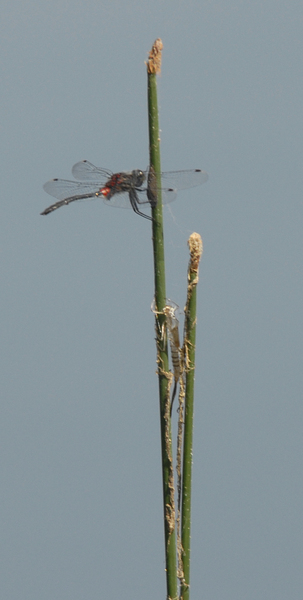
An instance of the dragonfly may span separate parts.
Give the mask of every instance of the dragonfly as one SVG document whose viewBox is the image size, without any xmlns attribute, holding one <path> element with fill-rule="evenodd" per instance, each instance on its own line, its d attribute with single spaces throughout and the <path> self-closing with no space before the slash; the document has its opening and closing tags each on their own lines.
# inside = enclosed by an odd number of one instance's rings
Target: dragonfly
<svg viewBox="0 0 303 600">
<path fill-rule="evenodd" d="M 166 325 L 168 333 L 168 338 L 170 343 L 171 357 L 174 374 L 174 387 L 172 395 L 170 410 L 170 416 L 172 412 L 173 403 L 175 398 L 177 387 L 178 381 L 180 380 L 181 372 L 180 344 L 179 335 L 179 321 L 176 315 L 180 310 L 178 305 L 167 298 L 166 302 L 166 306 L 162 309 L 165 316 Z"/>
<path fill-rule="evenodd" d="M 158 330 L 163 342 L 166 337 L 166 328 L 167 330 L 167 334 L 170 345 L 170 352 L 174 375 L 174 385 L 170 407 L 170 417 L 172 413 L 173 403 L 176 395 L 177 385 L 181 376 L 181 353 L 179 333 L 179 320 L 176 314 L 180 315 L 180 307 L 173 301 L 169 299 L 166 299 L 166 304 L 161 312 L 156 311 L 155 298 L 151 305 L 151 310 L 155 315 L 162 314 L 165 316 L 165 324 L 162 325 L 161 330 L 159 328 Z"/>
<path fill-rule="evenodd" d="M 149 220 L 153 220 L 152 218 L 140 210 L 141 206 L 148 205 L 154 207 L 157 202 L 158 192 L 156 175 L 150 167 L 145 171 L 137 170 L 114 173 L 108 170 L 97 167 L 85 159 L 75 164 L 72 169 L 72 175 L 76 181 L 57 179 L 50 180 L 44 184 L 43 189 L 50 195 L 55 197 L 58 201 L 46 208 L 40 215 L 46 215 L 56 210 L 62 206 L 67 205 L 74 201 L 101 198 L 107 205 L 123 208 L 132 208 L 135 213 Z M 207 181 L 209 175 L 200 169 L 160 173 L 162 184 L 161 190 L 162 202 L 166 204 L 174 200 L 177 195 L 177 190 L 195 187 Z"/>
</svg>

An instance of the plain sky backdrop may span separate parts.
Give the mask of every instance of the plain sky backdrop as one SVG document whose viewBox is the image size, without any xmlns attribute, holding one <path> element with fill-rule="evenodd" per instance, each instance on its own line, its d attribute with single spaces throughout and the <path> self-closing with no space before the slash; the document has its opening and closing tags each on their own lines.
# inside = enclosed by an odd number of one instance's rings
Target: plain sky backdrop
<svg viewBox="0 0 303 600">
<path fill-rule="evenodd" d="M 164 43 L 162 73 L 159 82 L 162 170 L 201 168 L 209 172 L 209 181 L 200 188 L 180 192 L 176 201 L 164 208 L 168 297 L 183 307 L 186 293 L 187 239 L 193 230 L 201 234 L 204 244 L 198 295 L 197 363 L 195 406 L 191 600 L 303 600 L 303 514 L 302 451 L 303 417 L 302 312 L 303 2 L 223 0 L 132 0 L 53 0 L 2 1 L 0 26 L 1 112 L 1 414 L 1 599 L 6 600 L 94 600 L 98 598 L 165 599 L 165 588 L 158 396 L 153 316 L 150 310 L 153 293 L 151 224 L 128 210 L 106 207 L 102 201 L 74 203 L 42 218 L 39 213 L 53 201 L 41 188 L 52 177 L 71 179 L 71 166 L 82 158 L 113 171 L 148 167 L 148 136 L 145 60 L 155 38 L 161 37 Z"/>
</svg>

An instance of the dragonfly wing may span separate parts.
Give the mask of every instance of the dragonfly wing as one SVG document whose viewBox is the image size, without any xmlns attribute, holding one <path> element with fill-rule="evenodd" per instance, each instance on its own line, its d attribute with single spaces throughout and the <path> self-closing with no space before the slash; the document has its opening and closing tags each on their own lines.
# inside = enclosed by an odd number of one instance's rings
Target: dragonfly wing
<svg viewBox="0 0 303 600">
<path fill-rule="evenodd" d="M 97 184 L 88 184 L 84 183 L 58 179 L 54 179 L 47 182 L 43 185 L 43 189 L 50 195 L 60 200 L 63 200 L 75 196 L 79 196 L 84 195 L 91 194 L 92 197 L 98 193 L 100 186 Z"/>
<path fill-rule="evenodd" d="M 101 197 L 106 205 L 121 208 L 127 208 L 127 209 L 131 208 L 131 206 L 129 198 L 129 193 L 127 192 L 118 192 L 112 195 L 108 200 L 105 196 Z"/>
<path fill-rule="evenodd" d="M 176 199 L 178 191 L 184 189 L 188 189 L 200 185 L 208 180 L 208 174 L 204 171 L 197 169 L 195 170 L 188 170 L 172 172 L 165 172 L 161 173 L 162 189 L 161 188 L 162 196 L 162 203 L 165 204 L 169 203 Z M 156 197 L 157 193 L 153 189 L 152 197 Z"/>
<path fill-rule="evenodd" d="M 88 161 L 84 160 L 79 162 L 74 165 L 72 169 L 72 173 L 75 179 L 82 181 L 91 181 L 104 182 L 108 180 L 112 175 L 111 171 L 96 167 Z"/>
<path fill-rule="evenodd" d="M 159 196 L 159 191 L 161 191 L 162 201 L 163 205 L 169 203 L 176 199 L 177 195 L 177 190 L 170 188 L 162 188 L 161 190 L 157 189 L 152 190 L 150 198 L 152 199 L 149 201 L 148 195 L 149 191 L 148 189 L 140 190 L 136 190 L 137 200 L 138 205 L 149 204 L 153 207 L 153 202 L 158 200 Z"/>
<path fill-rule="evenodd" d="M 162 198 L 162 204 L 167 204 L 175 200 L 177 196 L 177 191 L 176 189 L 168 188 L 162 188 L 161 192 Z"/>
<path fill-rule="evenodd" d="M 121 208 L 128 208 L 126 209 L 132 208 L 142 216 L 144 216 L 149 219 L 151 218 L 147 215 L 146 215 L 139 210 L 135 210 L 130 200 L 130 196 L 131 192 L 135 201 L 135 206 L 141 206 L 142 204 L 147 205 L 149 204 L 146 194 L 146 190 L 133 190 L 129 192 L 118 192 L 116 193 L 108 199 L 105 196 L 103 199 L 105 204 L 116 207 Z"/>
<path fill-rule="evenodd" d="M 193 170 L 188 170 L 172 172 L 162 172 L 161 177 L 163 188 L 171 188 L 176 191 L 176 190 L 187 189 L 198 186 L 204 183 L 208 180 L 208 174 L 204 171 L 197 169 Z"/>
</svg>

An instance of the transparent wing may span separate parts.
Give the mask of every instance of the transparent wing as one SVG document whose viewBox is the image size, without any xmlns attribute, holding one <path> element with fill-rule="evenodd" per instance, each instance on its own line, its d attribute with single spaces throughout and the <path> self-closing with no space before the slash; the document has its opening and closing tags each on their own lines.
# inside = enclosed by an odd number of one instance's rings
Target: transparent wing
<svg viewBox="0 0 303 600">
<path fill-rule="evenodd" d="M 104 203 L 110 206 L 121 208 L 132 208 L 129 197 L 129 192 L 117 192 L 109 199 L 103 197 Z M 136 190 L 133 194 L 135 193 L 136 201 L 139 206 L 144 205 L 150 205 L 146 194 L 146 190 L 138 191 Z"/>
<path fill-rule="evenodd" d="M 128 191 L 114 194 L 109 200 L 100 192 L 103 186 L 99 183 L 88 183 L 68 181 L 68 180 L 55 179 L 49 181 L 44 184 L 43 189 L 50 195 L 59 200 L 64 200 L 72 198 L 77 201 L 94 199 L 98 198 L 102 199 L 105 204 L 121 208 L 132 208 L 130 203 Z"/>
<path fill-rule="evenodd" d="M 95 181 L 99 182 L 103 180 L 103 182 L 107 181 L 111 177 L 113 173 L 111 171 L 96 167 L 88 161 L 84 160 L 79 162 L 74 165 L 72 169 L 72 173 L 75 179 L 82 181 Z"/>
<path fill-rule="evenodd" d="M 43 189 L 50 195 L 59 200 L 63 201 L 68 199 L 77 201 L 101 198 L 106 205 L 121 208 L 132 208 L 130 201 L 128 192 L 117 192 L 109 199 L 101 193 L 103 185 L 96 183 L 89 183 L 69 181 L 69 180 L 54 179 L 49 181 L 44 184 Z M 136 193 L 138 204 L 148 204 L 148 200 L 145 191 Z"/>
<path fill-rule="evenodd" d="M 177 190 L 171 189 L 172 188 L 165 189 L 167 188 L 162 188 L 161 192 L 162 198 L 162 204 L 167 204 L 175 200 L 177 196 Z"/>
<path fill-rule="evenodd" d="M 163 189 L 172 188 L 175 190 L 188 189 L 205 183 L 208 179 L 208 175 L 206 172 L 199 169 L 195 169 L 191 170 L 161 172 L 162 186 Z M 72 169 L 72 173 L 75 178 L 80 181 L 95 181 L 99 182 L 103 180 L 107 180 L 114 174 L 109 170 L 97 167 L 85 159 L 75 164 Z M 148 169 L 146 172 L 146 179 L 148 176 Z"/>
<path fill-rule="evenodd" d="M 193 170 L 189 170 L 166 172 L 161 173 L 161 180 L 162 186 L 161 190 L 162 196 L 162 203 L 166 204 L 176 199 L 178 190 L 187 189 L 198 186 L 204 183 L 208 180 L 208 174 L 204 171 L 197 169 Z M 151 191 L 152 197 L 156 197 L 157 187 L 156 189 L 153 183 Z M 149 169 L 146 172 L 146 178 L 149 182 Z M 151 180 L 154 181 L 155 174 Z"/>
<path fill-rule="evenodd" d="M 187 170 L 171 172 L 163 172 L 161 175 L 162 184 L 163 188 L 173 188 L 174 190 L 178 190 L 187 189 L 198 186 L 204 183 L 208 180 L 208 174 L 204 171 L 197 169 L 193 170 Z"/>
<path fill-rule="evenodd" d="M 54 179 L 47 182 L 43 185 L 43 189 L 50 195 L 60 200 L 63 200 L 74 196 L 78 196 L 86 198 L 90 195 L 93 197 L 99 192 L 101 186 L 96 183 L 87 184 L 85 183 L 58 179 Z"/>
<path fill-rule="evenodd" d="M 43 187 L 46 192 L 50 195 L 61 201 L 69 199 L 71 201 L 101 197 L 105 204 L 121 208 L 132 208 L 129 197 L 129 192 L 126 191 L 113 193 L 110 198 L 103 195 L 102 190 L 106 182 L 112 177 L 113 173 L 110 171 L 96 167 L 91 163 L 87 161 L 82 161 L 75 164 L 72 170 L 74 177 L 80 181 L 73 181 L 58 179 L 54 179 L 45 183 Z M 186 171 L 167 172 L 161 173 L 162 186 L 161 190 L 163 204 L 171 202 L 176 198 L 178 189 L 186 189 L 197 186 L 207 181 L 208 175 L 205 171 L 197 170 L 184 170 Z M 146 187 L 131 189 L 136 202 L 139 205 L 149 204 Z M 154 189 L 153 194 L 158 190 Z M 91 183 L 86 183 L 86 181 L 91 181 Z M 148 178 L 148 171 L 146 175 Z"/>
</svg>

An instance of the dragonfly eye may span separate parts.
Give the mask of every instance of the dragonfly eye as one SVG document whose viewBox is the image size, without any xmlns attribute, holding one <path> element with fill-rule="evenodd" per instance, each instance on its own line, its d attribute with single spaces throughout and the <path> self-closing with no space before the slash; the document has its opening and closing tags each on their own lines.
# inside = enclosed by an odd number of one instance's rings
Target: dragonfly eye
<svg viewBox="0 0 303 600">
<path fill-rule="evenodd" d="M 146 178 L 145 174 L 143 171 L 139 170 L 134 170 L 133 173 L 135 180 L 135 187 L 141 187 Z"/>
</svg>

